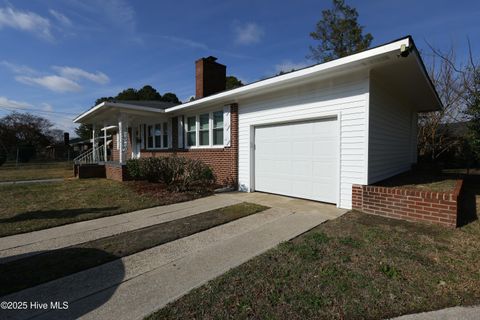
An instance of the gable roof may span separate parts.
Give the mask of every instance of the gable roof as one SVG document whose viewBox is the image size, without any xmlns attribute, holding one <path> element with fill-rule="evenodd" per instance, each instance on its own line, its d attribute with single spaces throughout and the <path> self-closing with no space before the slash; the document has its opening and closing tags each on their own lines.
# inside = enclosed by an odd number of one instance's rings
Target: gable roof
<svg viewBox="0 0 480 320">
<path fill-rule="evenodd" d="M 217 93 L 206 97 L 167 108 L 161 111 L 168 113 L 174 113 L 178 111 L 186 111 L 192 108 L 204 107 L 217 104 L 227 104 L 237 102 L 240 98 L 252 96 L 266 92 L 270 90 L 298 85 L 299 82 L 313 81 L 317 81 L 324 78 L 330 77 L 336 73 L 344 71 L 349 72 L 358 68 L 367 68 L 384 63 L 389 60 L 401 57 L 408 58 L 410 62 L 410 70 L 416 71 L 416 78 L 421 88 L 416 87 L 417 95 L 425 96 L 419 104 L 423 104 L 421 111 L 427 111 L 438 110 L 442 108 L 442 104 L 411 36 L 407 36 L 358 53 L 323 63 L 317 64 L 284 74 L 261 80 L 233 89 Z M 95 109 L 112 105 L 108 103 L 104 105 L 100 104 L 92 109 L 77 117 L 73 122 L 80 122 L 88 114 Z M 121 103 L 116 105 L 123 108 L 134 109 L 141 107 L 137 103 L 132 101 L 132 104 Z"/>
</svg>

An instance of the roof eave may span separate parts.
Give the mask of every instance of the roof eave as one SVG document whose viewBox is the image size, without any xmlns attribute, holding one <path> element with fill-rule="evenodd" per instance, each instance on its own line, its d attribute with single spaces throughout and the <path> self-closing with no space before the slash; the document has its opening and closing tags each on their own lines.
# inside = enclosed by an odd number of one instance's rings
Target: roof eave
<svg viewBox="0 0 480 320">
<path fill-rule="evenodd" d="M 122 109 L 142 111 L 146 111 L 148 112 L 164 114 L 166 110 L 162 109 L 152 108 L 148 107 L 122 103 L 105 101 L 99 104 L 78 116 L 72 121 L 75 123 L 82 123 L 82 120 L 88 116 L 93 114 L 100 110 L 110 107 L 114 107 Z"/>
<path fill-rule="evenodd" d="M 410 36 L 407 36 L 396 41 L 355 54 L 324 63 L 319 64 L 272 78 L 263 80 L 234 89 L 218 93 L 214 95 L 180 105 L 165 109 L 167 113 L 186 109 L 199 106 L 203 104 L 212 103 L 216 101 L 226 100 L 230 99 L 233 100 L 239 96 L 248 92 L 256 91 L 260 91 L 269 87 L 286 83 L 329 71 L 352 63 L 357 62 L 383 54 L 398 50 L 400 50 L 402 45 L 409 47 L 412 41 Z"/>
</svg>

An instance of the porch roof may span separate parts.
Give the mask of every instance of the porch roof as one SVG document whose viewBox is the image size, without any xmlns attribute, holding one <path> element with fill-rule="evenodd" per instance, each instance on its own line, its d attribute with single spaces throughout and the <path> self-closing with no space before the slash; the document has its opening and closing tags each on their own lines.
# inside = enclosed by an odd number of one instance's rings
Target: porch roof
<svg viewBox="0 0 480 320">
<path fill-rule="evenodd" d="M 164 114 L 166 108 L 174 106 L 176 105 L 173 103 L 157 101 L 124 101 L 120 102 L 112 101 L 105 101 L 95 106 L 74 119 L 74 123 L 89 123 L 106 121 L 108 124 L 112 119 L 112 114 L 116 114 L 119 112 L 130 114 L 139 115 L 149 116 L 153 115 Z"/>
</svg>

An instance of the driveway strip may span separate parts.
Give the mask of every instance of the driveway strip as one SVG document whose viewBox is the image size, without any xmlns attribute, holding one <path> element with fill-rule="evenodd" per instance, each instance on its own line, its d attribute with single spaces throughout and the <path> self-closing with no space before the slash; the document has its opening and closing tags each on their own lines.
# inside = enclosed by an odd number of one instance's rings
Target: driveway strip
<svg viewBox="0 0 480 320">
<path fill-rule="evenodd" d="M 7 314 L 9 319 L 26 319 L 34 316 L 43 319 L 64 319 L 81 317 L 87 319 L 109 318 L 122 319 L 138 319 L 143 317 L 211 279 L 265 251 L 310 229 L 326 220 L 343 214 L 346 210 L 339 210 L 333 206 L 268 195 L 264 195 L 262 199 L 257 199 L 259 204 L 270 205 L 272 209 L 225 224 L 106 264 L 1 298 L 6 301 L 69 301 L 69 309 L 62 311 L 50 311 L 32 310 L 11 312 Z M 252 196 L 230 195 L 224 197 L 245 201 L 252 201 Z"/>
</svg>

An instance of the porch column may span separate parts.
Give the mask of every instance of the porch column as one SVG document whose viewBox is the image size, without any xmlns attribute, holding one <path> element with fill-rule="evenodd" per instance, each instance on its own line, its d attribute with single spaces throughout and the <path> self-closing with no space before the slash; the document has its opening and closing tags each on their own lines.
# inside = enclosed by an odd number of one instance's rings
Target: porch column
<svg viewBox="0 0 480 320">
<path fill-rule="evenodd" d="M 92 140 L 93 138 L 92 146 L 93 150 L 92 151 L 93 162 L 97 162 L 98 159 L 96 150 L 98 145 L 98 141 L 97 139 L 98 135 L 98 131 L 96 127 L 96 124 L 93 124 L 92 127 Z"/>
<path fill-rule="evenodd" d="M 104 136 L 104 160 L 106 163 L 107 159 L 107 126 L 108 125 L 104 124 L 104 130 L 103 128 Z"/>
<path fill-rule="evenodd" d="M 137 132 L 137 128 L 135 124 L 132 123 L 130 124 L 131 128 L 131 137 L 130 135 L 131 143 L 131 151 L 130 158 L 133 159 L 137 158 L 136 152 L 137 148 L 137 143 L 136 138 Z"/>
<path fill-rule="evenodd" d="M 118 125 L 118 133 L 120 138 L 119 141 L 119 160 L 120 164 L 124 163 L 126 159 L 126 155 L 128 139 L 128 120 L 126 116 L 124 115 L 120 115 Z"/>
</svg>

